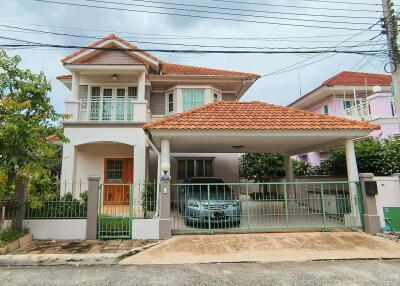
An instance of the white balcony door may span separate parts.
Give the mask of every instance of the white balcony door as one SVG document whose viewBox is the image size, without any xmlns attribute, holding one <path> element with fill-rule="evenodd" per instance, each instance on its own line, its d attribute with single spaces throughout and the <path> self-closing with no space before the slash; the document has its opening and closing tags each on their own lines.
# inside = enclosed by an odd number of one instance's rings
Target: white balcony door
<svg viewBox="0 0 400 286">
<path fill-rule="evenodd" d="M 137 87 L 92 87 L 91 91 L 90 106 L 90 120 L 98 121 L 128 121 L 133 120 L 133 102 L 137 97 Z"/>
</svg>

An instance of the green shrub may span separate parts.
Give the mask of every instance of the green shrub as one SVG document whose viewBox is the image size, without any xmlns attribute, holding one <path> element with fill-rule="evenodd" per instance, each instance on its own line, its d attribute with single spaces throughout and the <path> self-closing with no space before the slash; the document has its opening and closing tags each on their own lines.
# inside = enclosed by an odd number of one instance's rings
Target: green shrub
<svg viewBox="0 0 400 286">
<path fill-rule="evenodd" d="M 10 228 L 6 228 L 0 231 L 0 247 L 2 247 L 9 243 L 14 241 L 26 234 L 28 233 L 28 229 L 26 228 L 14 228 L 8 227 Z"/>
</svg>

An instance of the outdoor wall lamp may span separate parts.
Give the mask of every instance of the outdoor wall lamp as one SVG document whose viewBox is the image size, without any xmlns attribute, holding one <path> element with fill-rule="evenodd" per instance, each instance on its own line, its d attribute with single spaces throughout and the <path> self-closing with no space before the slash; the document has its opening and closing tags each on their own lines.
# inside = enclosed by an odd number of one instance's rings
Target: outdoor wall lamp
<svg viewBox="0 0 400 286">
<path fill-rule="evenodd" d="M 166 176 L 167 174 L 170 170 L 170 164 L 166 162 L 165 162 L 161 164 L 161 169 L 164 173 Z"/>
<path fill-rule="evenodd" d="M 112 77 L 113 82 L 114 81 L 118 80 L 118 75 L 114 74 Z"/>
<path fill-rule="evenodd" d="M 169 163 L 167 162 L 165 162 L 161 164 L 161 170 L 162 170 L 164 174 L 161 176 L 161 180 L 170 180 L 170 176 L 168 176 L 168 172 L 170 171 L 170 167 L 171 167 Z"/>
</svg>

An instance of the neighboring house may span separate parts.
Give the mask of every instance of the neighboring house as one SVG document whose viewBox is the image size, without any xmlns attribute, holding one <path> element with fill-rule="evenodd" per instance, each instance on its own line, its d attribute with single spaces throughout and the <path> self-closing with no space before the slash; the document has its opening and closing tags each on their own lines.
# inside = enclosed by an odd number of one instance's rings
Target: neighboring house
<svg viewBox="0 0 400 286">
<path fill-rule="evenodd" d="M 376 137 L 391 137 L 400 134 L 400 124 L 397 118 L 394 98 L 391 92 L 391 85 L 392 79 L 390 75 L 344 71 L 323 82 L 320 86 L 288 105 L 288 106 L 311 111 L 323 114 L 333 115 L 346 118 L 370 122 L 381 126 L 381 129 L 373 131 L 370 135 Z M 323 151 L 319 152 L 313 152 L 299 155 L 298 158 L 313 165 L 319 165 L 322 160 L 326 159 L 327 153 Z"/>
<path fill-rule="evenodd" d="M 100 176 L 103 183 L 141 183 L 147 180 L 155 181 L 157 177 L 157 155 L 142 128 L 144 124 L 203 105 L 218 101 L 238 101 L 260 76 L 254 74 L 167 63 L 114 35 L 109 36 L 91 45 L 91 49 L 82 49 L 63 59 L 61 64 L 73 74 L 56 77 L 71 91 L 71 99 L 65 102 L 65 113 L 72 115 L 64 121 L 64 132 L 70 143 L 64 143 L 62 167 L 62 182 L 66 182 L 65 187 L 71 183 L 73 188 L 79 182 L 86 182 L 89 175 Z M 216 176 L 230 182 L 239 182 L 238 154 L 208 154 L 174 153 L 171 160 L 173 181 L 182 181 L 189 177 L 198 176 Z M 113 48 L 105 52 L 101 48 Z M 128 51 L 120 49 L 132 49 Z"/>
</svg>

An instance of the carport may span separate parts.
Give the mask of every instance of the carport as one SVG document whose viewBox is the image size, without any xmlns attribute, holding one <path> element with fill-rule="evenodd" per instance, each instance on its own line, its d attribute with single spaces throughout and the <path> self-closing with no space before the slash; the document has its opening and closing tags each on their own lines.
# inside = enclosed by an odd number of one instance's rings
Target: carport
<svg viewBox="0 0 400 286">
<path fill-rule="evenodd" d="M 161 150 L 161 169 L 170 176 L 170 153 L 249 153 L 253 152 L 268 153 L 282 153 L 285 157 L 286 182 L 236 183 L 227 183 L 229 190 L 236 195 L 228 200 L 240 200 L 240 226 L 226 225 L 226 214 L 221 224 L 225 224 L 224 231 L 279 229 L 322 229 L 342 227 L 362 227 L 360 200 L 358 189 L 359 178 L 354 148 L 353 139 L 366 136 L 379 126 L 357 121 L 259 102 L 234 102 L 220 101 L 162 119 L 143 126 L 157 149 Z M 345 145 L 348 182 L 324 182 L 294 183 L 290 157 L 302 153 Z M 172 217 L 172 231 L 218 231 L 219 227 L 212 227 L 210 222 L 215 212 L 210 204 L 210 184 L 206 184 L 205 188 L 208 192 L 208 205 L 203 206 L 207 222 L 205 226 L 187 227 L 180 226 L 176 227 L 177 223 L 182 224 L 183 217 L 187 220 L 188 216 L 176 207 L 176 196 L 185 185 L 180 184 L 170 185 L 169 180 L 163 180 L 159 200 L 160 219 L 168 221 Z M 252 194 L 261 188 L 264 195 Z M 334 202 L 336 210 L 328 210 Z M 250 211 L 256 205 L 256 211 Z M 164 228 L 168 228 L 167 221 Z M 218 222 L 217 218 L 212 222 Z M 255 185 L 257 190 L 253 191 Z"/>
</svg>

